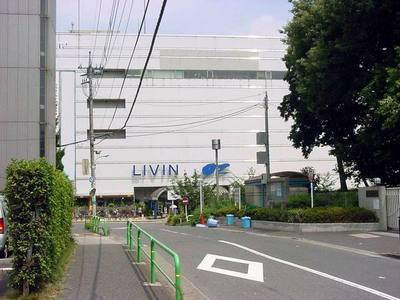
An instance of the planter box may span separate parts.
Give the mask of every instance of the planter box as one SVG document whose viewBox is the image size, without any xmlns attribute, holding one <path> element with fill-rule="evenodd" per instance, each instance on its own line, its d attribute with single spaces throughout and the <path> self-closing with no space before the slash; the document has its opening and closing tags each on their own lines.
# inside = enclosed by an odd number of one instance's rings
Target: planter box
<svg viewBox="0 0 400 300">
<path fill-rule="evenodd" d="M 251 220 L 252 228 L 262 230 L 276 231 L 299 232 L 340 232 L 363 231 L 379 231 L 380 228 L 379 223 L 293 223 L 277 222 L 269 221 Z M 237 226 L 241 226 L 241 221 L 237 218 L 235 218 L 235 223 Z M 225 217 L 220 218 L 221 224 L 226 224 Z"/>
</svg>

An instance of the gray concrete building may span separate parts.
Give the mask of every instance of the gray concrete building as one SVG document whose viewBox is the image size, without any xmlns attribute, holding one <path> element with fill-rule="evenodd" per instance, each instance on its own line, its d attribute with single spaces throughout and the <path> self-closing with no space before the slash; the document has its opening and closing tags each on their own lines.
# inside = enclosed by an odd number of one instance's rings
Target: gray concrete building
<svg viewBox="0 0 400 300">
<path fill-rule="evenodd" d="M 5 180 L 5 169 L 12 158 L 23 159 L 32 159 L 42 157 L 46 157 L 50 163 L 55 163 L 55 135 L 56 129 L 55 74 L 56 0 L 0 0 L 0 191 L 4 188 Z"/>
</svg>

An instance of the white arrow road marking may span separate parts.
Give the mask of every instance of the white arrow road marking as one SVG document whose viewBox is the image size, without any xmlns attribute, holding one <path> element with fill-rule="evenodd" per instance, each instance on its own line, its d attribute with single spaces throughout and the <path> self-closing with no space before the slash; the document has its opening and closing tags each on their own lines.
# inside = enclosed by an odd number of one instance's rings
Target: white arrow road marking
<svg viewBox="0 0 400 300">
<path fill-rule="evenodd" d="M 263 275 L 263 264 L 258 262 L 243 260 L 235 258 L 216 255 L 211 254 L 207 254 L 197 268 L 198 269 L 226 275 L 256 281 L 260 282 L 264 282 Z M 218 268 L 213 266 L 216 260 L 220 260 L 238 263 L 246 264 L 248 265 L 248 269 L 247 273 L 245 273 Z"/>
<path fill-rule="evenodd" d="M 240 248 L 257 255 L 261 256 L 270 260 L 290 266 L 310 273 L 318 275 L 325 278 L 330 279 L 343 284 L 362 290 L 389 300 L 400 300 L 400 299 L 390 295 L 368 287 L 346 280 L 335 276 L 300 265 L 271 256 L 252 249 L 238 244 L 226 241 L 219 240 L 219 242 L 231 245 Z"/>
</svg>

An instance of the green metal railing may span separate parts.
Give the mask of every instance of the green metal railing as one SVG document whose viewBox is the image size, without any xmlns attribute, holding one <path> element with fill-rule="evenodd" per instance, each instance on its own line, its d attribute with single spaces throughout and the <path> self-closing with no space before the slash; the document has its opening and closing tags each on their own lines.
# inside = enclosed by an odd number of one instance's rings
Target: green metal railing
<svg viewBox="0 0 400 300">
<path fill-rule="evenodd" d="M 92 232 L 99 234 L 103 234 L 104 236 L 108 236 L 110 232 L 109 228 L 105 221 L 99 217 L 97 216 L 91 216 L 90 219 L 89 224 L 88 222 L 87 224 L 87 219 L 85 219 L 85 228 L 89 228 Z"/>
<path fill-rule="evenodd" d="M 138 263 L 142 262 L 142 253 L 150 260 L 150 283 L 155 283 L 157 279 L 156 268 L 175 289 L 175 296 L 176 300 L 183 300 L 183 293 L 181 285 L 181 270 L 180 259 L 178 254 L 162 243 L 149 234 L 134 223 L 128 220 L 127 225 L 127 232 L 126 234 L 127 246 L 131 251 L 135 245 L 136 249 L 136 262 Z M 174 262 L 175 276 L 175 281 L 170 277 L 166 273 L 156 261 L 156 250 L 158 248 L 163 250 L 173 258 Z M 149 239 L 150 243 L 150 254 L 143 250 L 143 246 L 142 239 L 144 235 Z M 133 242 L 136 236 L 136 242 L 134 246 Z M 136 234 L 132 234 L 134 229 L 136 230 Z"/>
</svg>

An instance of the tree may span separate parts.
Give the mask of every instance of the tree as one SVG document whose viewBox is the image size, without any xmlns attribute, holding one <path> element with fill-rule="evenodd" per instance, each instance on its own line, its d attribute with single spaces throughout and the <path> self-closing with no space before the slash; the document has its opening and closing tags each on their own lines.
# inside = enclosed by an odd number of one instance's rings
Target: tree
<svg viewBox="0 0 400 300">
<path fill-rule="evenodd" d="M 369 161 L 367 166 L 362 160 L 387 150 L 381 144 L 382 135 L 376 142 L 368 138 L 371 132 L 377 133 L 382 129 L 388 117 L 383 115 L 384 108 L 393 103 L 389 98 L 393 93 L 384 83 L 389 73 L 384 70 L 397 67 L 395 46 L 400 45 L 400 1 L 386 0 L 293 0 L 293 18 L 284 29 L 288 49 L 284 59 L 288 70 L 285 79 L 289 84 L 290 94 L 285 96 L 279 108 L 282 116 L 286 121 L 290 118 L 294 120 L 289 137 L 296 148 L 301 148 L 304 156 L 308 157 L 314 147 L 328 146 L 332 149 L 330 153 L 336 157 L 341 189 L 347 191 L 346 180 L 348 174 L 346 170 L 359 174 L 360 178 L 368 178 L 374 175 L 379 168 L 377 161 Z M 388 166 L 388 162 L 392 159 L 396 160 L 394 143 L 398 136 L 395 128 L 387 128 L 392 137 L 390 144 L 391 150 L 379 163 L 384 163 L 384 173 L 392 173 L 384 178 L 392 178 L 393 172 L 397 173 L 396 167 L 392 171 Z M 374 144 L 366 148 L 365 141 Z M 389 94 L 384 99 L 385 91 Z"/>
<path fill-rule="evenodd" d="M 185 172 L 183 179 L 176 179 L 172 181 L 172 188 L 175 194 L 179 195 L 183 198 L 185 196 L 189 198 L 189 203 L 188 207 L 189 211 L 191 211 L 198 207 L 200 202 L 200 198 L 199 183 L 200 176 L 196 171 L 189 177 Z M 205 204 L 211 199 L 215 198 L 215 194 L 212 187 L 213 186 L 205 185 L 203 187 L 203 192 Z"/>
<path fill-rule="evenodd" d="M 64 166 L 62 162 L 62 158 L 64 157 L 65 153 L 65 148 L 56 148 L 56 169 L 63 171 L 64 170 Z"/>
</svg>

